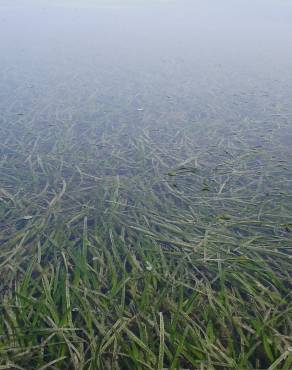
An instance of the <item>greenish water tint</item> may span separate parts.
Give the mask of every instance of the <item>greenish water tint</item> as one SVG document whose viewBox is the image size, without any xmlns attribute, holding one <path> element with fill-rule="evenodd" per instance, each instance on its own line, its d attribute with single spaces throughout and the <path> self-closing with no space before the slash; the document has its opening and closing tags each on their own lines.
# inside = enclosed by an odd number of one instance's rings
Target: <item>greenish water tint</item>
<svg viewBox="0 0 292 370">
<path fill-rule="evenodd" d="M 208 2 L 102 7 L 36 5 L 0 7 L 0 154 L 0 366 L 11 369 L 290 369 L 292 365 L 291 349 L 292 197 L 292 82 L 291 7 L 288 2 L 256 1 L 253 8 L 240 2 Z"/>
</svg>

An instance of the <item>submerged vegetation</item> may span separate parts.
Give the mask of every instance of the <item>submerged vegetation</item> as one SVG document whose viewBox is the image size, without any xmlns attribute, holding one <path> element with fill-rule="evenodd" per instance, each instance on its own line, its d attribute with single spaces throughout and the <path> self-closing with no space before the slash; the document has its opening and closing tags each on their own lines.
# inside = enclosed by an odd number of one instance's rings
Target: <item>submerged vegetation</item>
<svg viewBox="0 0 292 370">
<path fill-rule="evenodd" d="M 291 25 L 288 13 L 283 21 L 273 7 L 270 17 L 272 28 L 257 14 L 263 11 L 256 8 L 228 10 L 218 3 L 218 12 L 211 1 L 212 11 L 197 8 L 188 15 L 185 8 L 123 9 L 101 7 L 99 11 L 75 9 L 10 9 L 1 13 L 0 104 L 0 369 L 148 370 L 205 370 L 292 369 L 292 160 L 291 57 L 287 36 Z"/>
<path fill-rule="evenodd" d="M 71 118 L 56 117 L 50 123 L 26 112 L 16 112 L 10 107 L 10 125 L 1 122 L 1 279 L 0 362 L 3 369 L 224 369 L 292 369 L 291 233 L 292 229 L 291 169 L 284 138 L 287 133 L 286 115 L 266 113 L 269 119 L 266 123 L 238 116 L 228 125 L 223 119 L 211 120 L 203 114 L 176 112 L 174 108 L 153 114 L 149 109 L 129 106 L 119 117 L 119 105 L 112 104 L 112 110 L 86 117 L 79 123 Z"/>
</svg>

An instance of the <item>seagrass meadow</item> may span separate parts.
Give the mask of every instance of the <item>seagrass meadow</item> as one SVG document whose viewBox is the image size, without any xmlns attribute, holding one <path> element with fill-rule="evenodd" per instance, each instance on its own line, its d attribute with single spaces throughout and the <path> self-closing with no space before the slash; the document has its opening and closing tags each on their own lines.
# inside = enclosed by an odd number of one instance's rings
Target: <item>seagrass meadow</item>
<svg viewBox="0 0 292 370">
<path fill-rule="evenodd" d="M 0 369 L 73 369 L 77 370 L 178 369 L 203 370 L 292 369 L 292 105 L 292 57 L 288 42 L 280 42 L 292 23 L 280 28 L 262 18 L 250 19 L 251 34 L 247 33 L 236 12 L 226 16 L 212 3 L 211 21 L 230 24 L 215 32 L 204 24 L 211 8 L 163 4 L 152 6 L 86 9 L 55 7 L 0 7 L 4 21 L 0 25 L 1 60 L 0 68 Z M 273 39 L 266 33 L 272 27 Z"/>
</svg>

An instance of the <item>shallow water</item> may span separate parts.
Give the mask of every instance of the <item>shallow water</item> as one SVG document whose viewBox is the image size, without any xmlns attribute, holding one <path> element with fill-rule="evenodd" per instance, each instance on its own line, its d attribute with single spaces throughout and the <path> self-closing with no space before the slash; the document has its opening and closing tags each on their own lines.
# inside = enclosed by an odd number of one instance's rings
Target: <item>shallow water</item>
<svg viewBox="0 0 292 370">
<path fill-rule="evenodd" d="M 0 286 L 1 298 L 18 307 L 15 290 L 25 271 L 34 271 L 25 294 L 33 300 L 41 266 L 57 287 L 52 294 L 60 313 L 65 294 L 60 293 L 64 279 L 61 275 L 63 260 L 73 279 L 70 293 L 74 297 L 75 274 L 82 264 L 78 265 L 80 244 L 84 247 L 87 230 L 92 244 L 85 265 L 92 280 L 81 279 L 80 289 L 96 289 L 112 298 L 112 269 L 104 279 L 105 286 L 96 282 L 94 273 L 105 261 L 114 270 L 111 264 L 121 252 L 121 261 L 113 266 L 125 266 L 120 279 L 128 274 L 133 280 L 142 278 L 142 265 L 146 263 L 145 285 L 152 284 L 146 275 L 155 265 L 162 277 L 160 284 L 174 276 L 182 284 L 183 294 L 189 297 L 190 287 L 199 285 L 198 306 L 209 307 L 204 299 L 210 292 L 199 294 L 209 284 L 217 295 L 217 272 L 226 271 L 226 287 L 232 296 L 239 283 L 239 295 L 229 306 L 236 305 L 244 294 L 251 298 L 250 317 L 243 312 L 244 329 L 251 327 L 254 313 L 267 317 L 274 308 L 285 304 L 291 281 L 292 167 L 292 4 L 288 1 L 208 1 L 101 2 L 23 2 L 0 2 L 0 242 L 1 248 L 0 265 L 6 275 Z M 267 366 L 273 362 L 260 347 L 251 356 L 253 366 Z M 290 329 L 279 321 L 278 329 L 284 338 L 275 351 L 275 359 L 282 354 Z M 110 328 L 121 313 L 109 308 L 110 319 L 105 319 L 105 328 Z M 46 326 L 42 320 L 26 324 L 15 309 L 20 328 L 33 325 Z M 124 245 L 111 259 L 101 246 L 109 250 L 123 241 Z M 159 285 L 153 282 L 153 301 L 160 295 Z M 166 285 L 175 305 L 181 298 Z M 46 363 L 40 352 L 34 363 L 38 367 Z M 210 314 L 209 320 L 219 327 L 222 319 Z M 53 351 L 47 358 L 53 360 L 64 353 Z M 246 344 L 247 350 L 258 347 L 251 340 Z M 266 307 L 259 299 L 267 290 Z M 133 266 L 128 258 L 129 250 L 135 255 Z M 82 310 L 76 298 L 74 311 Z M 82 321 L 76 313 L 75 328 Z M 245 288 L 255 281 L 254 291 Z M 236 334 L 234 340 L 236 351 L 239 347 Z M 7 337 L 1 336 L 5 349 Z M 19 365 L 27 364 L 20 356 Z M 153 352 L 159 347 L 154 340 Z"/>
<path fill-rule="evenodd" d="M 208 2 L 136 3 L 112 3 L 108 6 L 91 2 L 49 4 L 45 2 L 23 6 L 22 2 L 1 7 L 0 37 L 1 53 L 0 65 L 1 81 L 0 109 L 2 154 L 5 159 L 2 163 L 2 185 L 17 194 L 19 185 L 6 176 L 19 175 L 15 163 L 28 163 L 27 158 L 42 157 L 45 162 L 50 154 L 58 161 L 65 156 L 69 166 L 86 170 L 92 176 L 138 176 L 137 182 L 154 175 L 162 177 L 183 161 L 195 158 L 202 172 L 201 177 L 191 177 L 193 191 L 199 191 L 203 182 L 215 182 L 213 195 L 227 178 L 230 191 L 243 190 L 243 184 L 261 179 L 257 194 L 287 192 L 290 188 L 291 130 L 292 42 L 289 36 L 292 32 L 292 8 L 290 2 L 258 1 L 251 6 L 246 2 Z M 247 175 L 229 177 L 228 172 L 217 175 L 215 169 L 230 160 L 243 155 L 251 155 L 250 160 L 230 164 L 234 173 L 242 166 Z M 188 192 L 183 183 L 186 176 L 176 177 L 182 192 Z M 24 174 L 22 180 L 30 190 L 32 180 Z M 61 137 L 63 152 L 57 147 Z M 282 182 L 276 177 L 283 176 Z M 44 178 L 38 186 L 43 186 Z"/>
</svg>

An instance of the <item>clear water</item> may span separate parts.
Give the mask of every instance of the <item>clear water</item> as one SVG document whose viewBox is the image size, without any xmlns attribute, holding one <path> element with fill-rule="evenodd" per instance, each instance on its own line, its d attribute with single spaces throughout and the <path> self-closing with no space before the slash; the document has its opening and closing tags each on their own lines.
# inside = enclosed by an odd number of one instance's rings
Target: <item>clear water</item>
<svg viewBox="0 0 292 370">
<path fill-rule="evenodd" d="M 200 216 L 217 217 L 225 213 L 244 218 L 250 214 L 250 207 L 240 214 L 237 206 L 222 201 L 236 197 L 255 205 L 252 212 L 260 217 L 260 208 L 267 209 L 267 218 L 277 226 L 291 221 L 291 208 L 292 106 L 292 4 L 288 1 L 206 1 L 105 3 L 76 1 L 52 3 L 2 2 L 0 8 L 0 85 L 1 182 L 4 189 L 21 198 L 34 198 L 49 183 L 48 197 L 51 199 L 61 185 L 61 179 L 72 179 L 72 200 L 85 183 L 88 188 L 86 203 L 99 196 L 90 187 L 94 177 L 112 182 L 119 178 L 126 183 L 120 190 L 119 201 L 139 202 L 146 207 L 149 194 L 163 193 L 186 197 L 188 205 L 195 206 L 198 198 L 207 199 Z M 40 204 L 31 209 L 26 204 L 20 212 L 24 217 L 27 213 L 43 213 Z M 163 204 L 149 203 L 163 215 Z M 86 181 L 75 180 L 81 172 L 86 174 Z M 195 174 L 189 169 L 191 164 L 199 172 Z M 41 170 L 41 161 L 47 171 Z M 9 219 L 3 221 L 7 228 Z"/>
<path fill-rule="evenodd" d="M 292 4 L 290 0 L 111 1 L 55 0 L 0 0 L 0 351 L 0 368 L 60 368 L 140 369 L 145 360 L 147 368 L 264 369 L 291 365 L 291 326 L 292 144 Z"/>
</svg>

